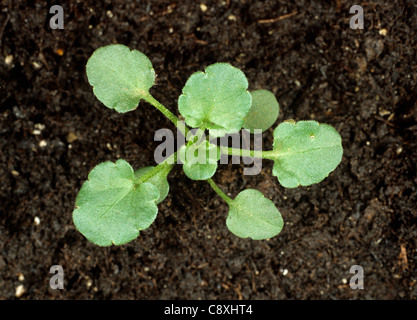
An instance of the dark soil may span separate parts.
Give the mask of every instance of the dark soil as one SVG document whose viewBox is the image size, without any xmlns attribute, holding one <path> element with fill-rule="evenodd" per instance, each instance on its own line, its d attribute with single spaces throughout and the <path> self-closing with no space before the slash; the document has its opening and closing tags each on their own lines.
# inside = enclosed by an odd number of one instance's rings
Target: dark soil
<svg viewBox="0 0 417 320">
<path fill-rule="evenodd" d="M 62 4 L 65 14 L 65 30 L 51 30 L 49 9 L 55 2 L 1 0 L 0 27 L 0 299 L 16 299 L 16 287 L 23 285 L 25 292 L 19 299 L 415 299 L 417 295 L 417 192 L 416 188 L 417 138 L 417 7 L 414 0 L 364 2 L 365 30 L 349 29 L 351 1 L 228 1 L 205 1 L 206 11 L 195 1 L 69 1 Z M 145 53 L 151 60 L 158 76 L 152 94 L 177 114 L 177 97 L 190 74 L 218 61 L 228 62 L 244 71 L 252 89 L 266 88 L 274 92 L 281 106 L 280 119 L 315 120 L 333 125 L 341 133 L 345 155 L 339 167 L 318 185 L 285 190 L 271 174 L 272 162 L 263 160 L 263 173 L 256 176 L 242 176 L 243 165 L 221 165 L 214 179 L 232 198 L 245 188 L 256 188 L 273 200 L 283 215 L 285 225 L 281 234 L 268 241 L 241 239 L 229 232 L 225 224 L 227 207 L 206 182 L 189 181 L 178 165 L 170 174 L 171 193 L 160 206 L 157 220 L 135 240 L 125 246 L 102 248 L 88 242 L 72 224 L 72 212 L 76 195 L 91 169 L 100 162 L 125 158 L 135 168 L 154 164 L 155 130 L 175 127 L 148 103 L 141 103 L 138 109 L 128 114 L 119 114 L 105 107 L 94 96 L 85 74 L 86 61 L 96 48 L 112 43 L 121 43 Z M 49 287 L 51 265 L 61 265 L 65 273 L 65 290 L 54 290 Z M 364 267 L 364 290 L 352 290 L 349 285 L 351 265 Z M 264 132 L 264 149 L 272 148 L 272 132 Z"/>
</svg>

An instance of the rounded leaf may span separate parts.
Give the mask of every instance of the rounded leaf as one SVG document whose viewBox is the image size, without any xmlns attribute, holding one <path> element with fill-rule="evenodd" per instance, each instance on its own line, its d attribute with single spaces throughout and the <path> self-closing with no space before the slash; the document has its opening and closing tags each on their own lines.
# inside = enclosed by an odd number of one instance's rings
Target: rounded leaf
<svg viewBox="0 0 417 320">
<path fill-rule="evenodd" d="M 260 191 L 253 189 L 246 189 L 238 194 L 236 198 L 229 203 L 229 213 L 226 222 L 228 229 L 237 236 L 243 238 L 251 238 L 254 240 L 260 240 L 273 237 L 280 233 L 283 226 L 283 220 L 281 215 L 272 201 L 264 197 L 264 196 Z"/>
<path fill-rule="evenodd" d="M 96 166 L 90 173 L 79 192 L 76 201 L 76 207 L 73 213 L 73 220 L 76 227 L 88 240 L 100 246 L 108 246 L 112 244 L 119 245 L 124 244 L 138 237 L 139 231 L 148 228 L 156 218 L 158 208 L 155 201 L 159 198 L 159 193 L 157 187 L 150 183 L 135 184 L 135 177 L 132 167 L 125 160 L 119 160 L 115 163 L 111 162 L 105 162 Z"/>
<path fill-rule="evenodd" d="M 220 158 L 221 155 L 219 151 L 217 146 L 209 143 L 208 141 L 204 141 L 201 145 L 197 146 L 197 144 L 192 144 L 189 146 L 184 145 L 180 148 L 179 153 L 179 158 L 183 164 L 183 169 L 185 173 L 190 179 L 195 180 L 206 180 L 212 177 L 216 171 L 218 166 L 217 162 Z"/>
<path fill-rule="evenodd" d="M 159 197 L 156 202 L 156 205 L 160 203 L 165 199 L 169 192 L 169 184 L 167 180 L 167 175 L 173 166 L 171 165 L 165 165 L 167 169 L 163 169 L 159 171 L 152 177 L 148 180 L 145 182 L 153 184 L 154 186 L 158 188 L 159 193 Z M 154 166 L 146 166 L 148 167 L 143 167 L 136 170 L 134 174 L 136 179 L 140 177 L 151 170 L 155 168 Z"/>
<path fill-rule="evenodd" d="M 340 134 L 331 126 L 326 124 L 320 124 L 315 121 L 288 121 L 280 124 L 274 131 L 274 136 L 273 157 L 269 158 L 274 160 L 273 175 L 276 175 L 281 185 L 288 188 L 294 188 L 300 185 L 306 186 L 320 182 L 325 178 L 337 167 L 341 160 L 343 153 Z"/>
<path fill-rule="evenodd" d="M 210 136 L 217 137 L 223 136 L 227 133 L 235 133 L 241 130 L 243 123 L 243 119 L 249 111 L 251 104 L 251 96 L 247 89 L 248 87 L 248 82 L 243 72 L 227 63 L 217 63 L 207 67 L 204 72 L 199 72 L 192 74 L 186 83 L 179 98 L 178 103 L 179 111 L 184 118 L 188 126 L 195 127 L 204 127 L 210 130 Z"/>
<path fill-rule="evenodd" d="M 247 130 L 254 134 L 254 129 L 260 129 L 263 133 L 270 128 L 274 124 L 278 117 L 279 113 L 279 104 L 274 94 L 267 90 L 257 90 L 252 92 L 251 91 L 252 99 L 252 104 L 249 113 L 245 116 L 243 127 Z"/>
<path fill-rule="evenodd" d="M 155 73 L 150 60 L 142 53 L 136 50 L 130 50 L 127 46 L 116 44 L 102 47 L 96 50 L 88 60 L 86 69 L 89 82 L 93 87 L 93 91 L 96 97 L 107 107 L 122 113 L 136 109 L 140 100 L 149 94 L 149 90 L 155 82 Z"/>
</svg>

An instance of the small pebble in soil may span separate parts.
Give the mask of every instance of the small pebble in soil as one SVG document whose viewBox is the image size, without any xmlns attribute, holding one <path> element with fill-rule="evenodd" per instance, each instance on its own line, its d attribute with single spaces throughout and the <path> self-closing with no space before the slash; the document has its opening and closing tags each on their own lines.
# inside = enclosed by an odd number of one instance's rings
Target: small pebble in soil
<svg viewBox="0 0 417 320">
<path fill-rule="evenodd" d="M 374 59 L 379 57 L 383 51 L 384 47 L 384 42 L 380 39 L 375 40 L 370 38 L 365 40 L 364 47 L 367 59 L 370 61 Z"/>
<path fill-rule="evenodd" d="M 20 175 L 20 173 L 19 172 L 15 170 L 11 170 L 11 174 L 16 177 Z"/>
<path fill-rule="evenodd" d="M 403 149 L 402 147 L 398 147 L 396 150 L 396 154 L 398 155 L 402 153 Z"/>
<path fill-rule="evenodd" d="M 379 111 L 379 116 L 383 117 L 384 116 L 389 115 L 392 113 L 389 111 L 384 109 Z"/>
<path fill-rule="evenodd" d="M 74 132 L 70 132 L 67 136 L 67 141 L 68 143 L 72 143 L 78 139 L 77 135 Z"/>
<path fill-rule="evenodd" d="M 203 3 L 201 3 L 200 6 L 200 8 L 202 12 L 206 12 L 207 10 L 207 6 Z"/>
<path fill-rule="evenodd" d="M 18 273 L 17 276 L 18 276 L 18 280 L 20 281 L 24 281 L 24 279 L 25 279 L 23 274 L 22 273 Z"/>
<path fill-rule="evenodd" d="M 37 129 L 41 131 L 45 129 L 45 125 L 40 123 L 36 123 L 34 126 L 36 130 Z"/>
<path fill-rule="evenodd" d="M 379 32 L 380 35 L 382 36 L 386 36 L 388 32 L 387 29 L 383 28 L 385 29 L 381 29 Z"/>
<path fill-rule="evenodd" d="M 7 65 L 11 65 L 13 61 L 13 55 L 8 55 L 4 58 L 6 59 L 4 60 Z"/>
<path fill-rule="evenodd" d="M 41 140 L 39 143 L 39 147 L 44 148 L 47 146 L 47 142 L 45 140 Z"/>
<path fill-rule="evenodd" d="M 39 225 L 40 223 L 40 218 L 36 216 L 34 219 L 34 223 L 35 225 Z"/>
<path fill-rule="evenodd" d="M 25 290 L 24 285 L 20 284 L 22 285 L 17 286 L 15 290 L 15 295 L 18 299 L 19 298 L 25 293 Z"/>
<path fill-rule="evenodd" d="M 13 112 L 16 117 L 16 118 L 21 119 L 25 118 L 25 116 L 20 110 L 17 106 L 14 106 L 13 108 Z"/>
<path fill-rule="evenodd" d="M 42 64 L 40 62 L 34 61 L 33 60 L 32 64 L 35 70 L 39 70 L 42 66 Z"/>
</svg>

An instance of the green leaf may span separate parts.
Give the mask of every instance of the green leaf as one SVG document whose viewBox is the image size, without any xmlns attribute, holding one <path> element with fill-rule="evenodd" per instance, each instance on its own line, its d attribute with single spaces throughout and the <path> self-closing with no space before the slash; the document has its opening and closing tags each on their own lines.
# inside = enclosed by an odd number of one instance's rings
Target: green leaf
<svg viewBox="0 0 417 320">
<path fill-rule="evenodd" d="M 230 231 L 237 236 L 243 238 L 251 238 L 254 240 L 260 240 L 273 237 L 280 233 L 283 226 L 283 220 L 281 215 L 272 201 L 264 197 L 264 196 L 260 191 L 253 189 L 246 189 L 238 194 L 238 196 L 233 200 L 229 201 L 230 210 L 226 222 L 227 226 Z"/>
<path fill-rule="evenodd" d="M 107 107 L 122 113 L 136 109 L 140 100 L 149 95 L 149 90 L 155 82 L 155 73 L 150 60 L 142 53 L 136 50 L 130 50 L 127 46 L 116 44 L 102 47 L 96 50 L 88 60 L 86 69 L 88 79 L 93 88 L 94 93 L 99 100 Z"/>
<path fill-rule="evenodd" d="M 277 177 L 282 186 L 289 188 L 294 188 L 300 185 L 306 186 L 320 182 L 325 178 L 337 167 L 341 160 L 343 153 L 340 134 L 331 126 L 326 124 L 320 124 L 315 121 L 288 121 L 280 124 L 274 131 L 274 143 L 272 155 L 268 158 L 274 160 L 273 174 Z"/>
<path fill-rule="evenodd" d="M 183 164 L 183 169 L 185 173 L 190 179 L 195 180 L 206 180 L 214 175 L 216 171 L 218 166 L 217 162 L 220 158 L 221 155 L 219 151 L 217 146 L 211 144 L 206 140 L 198 146 L 197 143 L 194 143 L 189 146 L 185 145 L 182 146 L 179 151 L 179 158 Z"/>
<path fill-rule="evenodd" d="M 255 129 L 260 129 L 263 133 L 267 130 L 274 124 L 278 117 L 279 113 L 279 105 L 277 100 L 274 94 L 267 90 L 258 90 L 251 92 L 252 98 L 252 104 L 249 112 L 245 118 L 244 121 L 243 127 L 253 134 Z"/>
<path fill-rule="evenodd" d="M 165 199 L 169 192 L 169 184 L 167 180 L 167 176 L 171 169 L 172 169 L 173 165 L 161 164 L 162 168 L 156 174 L 146 181 L 147 183 L 151 183 L 158 189 L 159 193 L 159 197 L 156 202 L 156 205 L 160 203 Z M 136 179 L 142 176 L 146 173 L 155 168 L 154 166 L 149 166 L 147 167 L 143 167 L 136 170 L 134 174 Z"/>
<path fill-rule="evenodd" d="M 184 118 L 188 126 L 195 127 L 204 127 L 210 130 L 210 135 L 214 137 L 219 137 L 223 136 L 227 133 L 235 133 L 241 130 L 243 123 L 243 119 L 249 111 L 251 104 L 251 95 L 247 90 L 248 86 L 248 82 L 243 72 L 227 63 L 217 63 L 207 67 L 204 72 L 198 72 L 191 75 L 184 87 L 178 101 L 179 111 Z"/>
<path fill-rule="evenodd" d="M 76 199 L 76 208 L 73 212 L 73 220 L 76 227 L 88 240 L 100 246 L 108 246 L 112 244 L 119 245 L 124 244 L 138 237 L 139 231 L 148 228 L 156 218 L 158 209 L 156 202 L 159 197 L 158 189 L 153 184 L 145 182 L 146 183 L 135 184 L 135 177 L 132 167 L 125 160 L 119 160 L 115 163 L 111 162 L 105 162 L 98 165 L 90 172 L 87 182 L 85 181 Z"/>
</svg>

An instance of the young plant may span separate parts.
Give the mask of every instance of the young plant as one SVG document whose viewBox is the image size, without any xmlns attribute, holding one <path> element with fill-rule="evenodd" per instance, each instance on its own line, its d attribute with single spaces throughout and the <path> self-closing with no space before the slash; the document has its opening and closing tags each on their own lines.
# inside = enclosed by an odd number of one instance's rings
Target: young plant
<svg viewBox="0 0 417 320">
<path fill-rule="evenodd" d="M 233 200 L 221 190 L 211 178 L 216 172 L 221 154 L 248 156 L 274 161 L 273 174 L 282 186 L 292 188 L 319 183 L 340 164 L 343 152 L 340 135 L 332 126 L 314 121 L 287 121 L 278 125 L 274 131 L 273 151 L 252 151 L 218 146 L 212 143 L 211 139 L 239 132 L 243 128 L 251 132 L 258 130 L 264 132 L 274 124 L 278 117 L 279 106 L 274 95 L 266 90 L 248 91 L 248 82 L 243 72 L 227 63 L 216 63 L 209 66 L 204 71 L 192 74 L 186 83 L 178 100 L 178 110 L 189 127 L 199 129 L 194 135 L 188 127 L 150 94 L 149 89 L 155 84 L 155 72 L 149 59 L 142 53 L 122 45 L 109 45 L 96 50 L 87 62 L 87 76 L 97 98 L 107 107 L 123 113 L 136 109 L 141 100 L 148 102 L 164 114 L 187 138 L 188 142 L 163 162 L 153 167 L 145 167 L 135 170 L 124 160 L 101 163 L 92 170 L 77 195 L 73 217 L 74 225 L 88 240 L 100 246 L 121 245 L 137 238 L 140 231 L 149 227 L 155 219 L 158 211 L 157 205 L 165 199 L 169 190 L 167 177 L 177 160 L 181 161 L 185 174 L 192 180 L 206 180 L 214 190 L 229 206 L 226 224 L 230 231 L 238 237 L 259 240 L 276 236 L 283 228 L 283 220 L 274 203 L 257 190 L 251 189 L 242 190 Z M 205 130 L 209 130 L 209 138 L 204 135 Z"/>
</svg>

